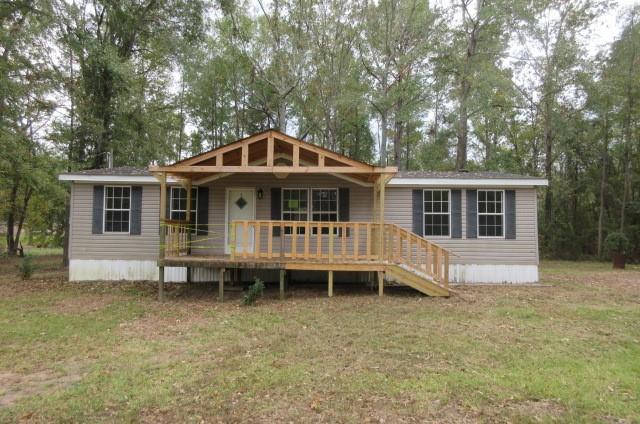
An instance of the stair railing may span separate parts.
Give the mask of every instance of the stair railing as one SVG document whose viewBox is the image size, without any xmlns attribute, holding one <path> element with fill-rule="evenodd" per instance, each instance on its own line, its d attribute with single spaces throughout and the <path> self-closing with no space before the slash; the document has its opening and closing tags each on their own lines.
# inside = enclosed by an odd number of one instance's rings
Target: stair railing
<svg viewBox="0 0 640 424">
<path fill-rule="evenodd" d="M 450 252 L 438 245 L 426 239 L 395 224 L 385 223 L 384 228 L 384 259 L 389 262 L 406 266 L 416 271 L 426 274 L 448 289 L 449 277 L 449 262 Z"/>
</svg>

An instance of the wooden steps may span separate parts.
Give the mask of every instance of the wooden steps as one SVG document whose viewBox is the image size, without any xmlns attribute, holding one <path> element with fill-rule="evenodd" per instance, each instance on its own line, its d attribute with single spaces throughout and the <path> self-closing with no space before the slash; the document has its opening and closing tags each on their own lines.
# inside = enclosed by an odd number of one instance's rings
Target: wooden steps
<svg viewBox="0 0 640 424">
<path fill-rule="evenodd" d="M 424 294 L 431 296 L 447 297 L 450 296 L 450 292 L 447 288 L 435 281 L 428 275 L 405 265 L 397 264 L 388 264 L 385 269 L 385 274 L 387 279 L 410 286 Z"/>
</svg>

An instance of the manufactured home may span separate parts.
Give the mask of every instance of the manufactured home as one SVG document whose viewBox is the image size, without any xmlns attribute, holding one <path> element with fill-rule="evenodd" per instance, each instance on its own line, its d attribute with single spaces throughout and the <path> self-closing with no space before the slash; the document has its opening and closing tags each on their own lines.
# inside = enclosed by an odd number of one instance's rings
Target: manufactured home
<svg viewBox="0 0 640 424">
<path fill-rule="evenodd" d="M 537 187 L 548 185 L 543 178 L 488 172 L 455 172 L 399 171 L 395 168 L 371 166 L 271 129 L 167 166 L 152 166 L 147 169 L 124 167 L 90 170 L 61 174 L 59 180 L 71 182 L 70 216 L 69 279 L 73 281 L 96 280 L 157 280 L 161 298 L 165 282 L 217 281 L 222 299 L 225 281 L 250 281 L 256 276 L 266 281 L 280 281 L 282 291 L 286 274 L 293 281 L 326 279 L 330 296 L 336 281 L 373 281 L 382 295 L 385 282 L 403 283 L 431 296 L 448 296 L 450 283 L 534 283 L 538 281 Z"/>
</svg>

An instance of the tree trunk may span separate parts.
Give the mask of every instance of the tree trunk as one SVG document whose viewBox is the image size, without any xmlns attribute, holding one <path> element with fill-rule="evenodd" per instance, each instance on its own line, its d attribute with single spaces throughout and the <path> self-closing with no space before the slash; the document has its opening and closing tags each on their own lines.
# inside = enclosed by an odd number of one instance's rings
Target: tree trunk
<svg viewBox="0 0 640 424">
<path fill-rule="evenodd" d="M 284 133 L 286 133 L 286 104 L 284 100 L 285 99 L 281 99 L 278 106 L 278 116 L 277 129 Z"/>
<path fill-rule="evenodd" d="M 27 210 L 29 202 L 33 192 L 33 190 L 28 188 L 23 199 L 22 209 L 19 216 L 17 229 L 15 235 L 14 243 L 17 250 L 20 250 L 22 256 L 24 254 L 20 249 L 20 240 L 23 227 L 27 214 Z"/>
<path fill-rule="evenodd" d="M 17 247 L 18 247 L 15 243 L 15 224 L 17 209 L 18 179 L 16 175 L 13 180 L 13 184 L 11 188 L 9 199 L 9 212 L 7 218 L 7 232 L 6 236 L 7 246 L 7 252 L 8 256 L 15 256 L 17 253 Z"/>
<path fill-rule="evenodd" d="M 402 151 L 402 138 L 403 126 L 404 124 L 400 116 L 402 112 L 403 102 L 402 98 L 399 98 L 396 103 L 395 129 L 394 134 L 393 140 L 394 154 L 394 164 L 398 169 L 402 169 L 402 163 L 401 159 Z"/>
<path fill-rule="evenodd" d="M 64 225 L 63 248 L 63 266 L 66 267 L 69 265 L 69 254 L 70 232 L 70 213 L 71 207 L 70 209 L 71 196 L 69 192 L 65 204 L 65 220 Z"/>
<path fill-rule="evenodd" d="M 625 224 L 627 202 L 628 202 L 631 174 L 629 147 L 625 145 L 624 160 L 624 173 L 623 188 L 621 209 L 620 216 L 620 232 L 624 232 Z"/>
<path fill-rule="evenodd" d="M 597 234 L 597 252 L 598 258 L 602 258 L 603 252 L 603 227 L 605 204 L 605 192 L 607 181 L 608 152 L 609 144 L 608 112 L 606 113 L 604 117 L 604 146 L 602 154 L 602 162 L 601 175 L 599 199 L 599 208 Z"/>
<path fill-rule="evenodd" d="M 75 78 L 73 66 L 74 62 L 73 50 L 69 48 L 69 65 L 70 79 L 68 87 L 68 91 L 70 104 L 70 120 L 69 124 L 70 130 L 70 136 L 67 157 L 67 172 L 72 172 L 71 164 L 74 163 L 75 135 L 75 97 L 73 89 L 75 85 Z M 65 204 L 64 230 L 63 245 L 63 255 L 62 262 L 65 267 L 69 265 L 69 253 L 70 231 L 70 204 L 71 198 L 70 187 L 67 185 L 66 190 L 67 194 Z"/>
<path fill-rule="evenodd" d="M 409 125 L 405 125 L 406 157 L 405 164 L 405 168 L 403 168 L 407 170 L 411 169 L 411 144 L 409 143 L 410 137 L 410 130 Z"/>
<path fill-rule="evenodd" d="M 385 112 L 381 112 L 381 132 L 380 139 L 381 137 L 380 148 L 380 166 L 387 166 L 387 111 L 383 111 Z"/>
<path fill-rule="evenodd" d="M 545 194 L 544 213 L 545 211 L 545 225 L 548 230 L 553 222 L 553 210 L 552 177 L 553 159 L 552 155 L 553 151 L 552 145 L 553 139 L 550 120 L 550 112 L 551 108 L 549 99 L 545 99 L 544 108 L 544 138 L 545 156 L 544 167 L 545 177 L 549 181 Z"/>
<path fill-rule="evenodd" d="M 434 108 L 434 122 L 432 134 L 432 142 L 434 143 L 436 142 L 438 138 L 439 126 L 439 121 L 440 115 L 439 117 L 440 99 L 440 92 L 438 91 L 436 95 L 435 103 Z"/>
<path fill-rule="evenodd" d="M 467 164 L 468 132 L 468 101 L 471 90 L 471 61 L 476 52 L 479 35 L 479 22 L 484 2 L 478 1 L 476 7 L 476 16 L 475 21 L 468 17 L 469 13 L 466 2 L 462 0 L 462 18 L 467 38 L 467 44 L 464 59 L 464 63 L 460 78 L 459 109 L 456 157 L 456 168 L 460 170 L 465 168 Z"/>
<path fill-rule="evenodd" d="M 468 82 L 464 76 L 461 82 L 459 101 L 459 113 L 457 139 L 456 160 L 456 169 L 459 170 L 465 169 L 467 160 L 468 125 L 468 119 L 467 100 L 470 87 Z"/>
<path fill-rule="evenodd" d="M 183 150 L 185 121 L 184 115 L 184 95 L 185 89 L 184 68 L 181 77 L 181 82 L 180 105 L 179 113 L 180 117 L 180 125 L 178 146 L 177 159 L 178 161 L 181 160 Z"/>
</svg>

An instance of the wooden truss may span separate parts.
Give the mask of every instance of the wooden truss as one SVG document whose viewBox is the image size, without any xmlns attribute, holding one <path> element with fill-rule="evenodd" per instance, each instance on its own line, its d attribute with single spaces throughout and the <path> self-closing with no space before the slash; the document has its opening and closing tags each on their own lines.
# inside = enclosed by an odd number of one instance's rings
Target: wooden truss
<svg viewBox="0 0 640 424">
<path fill-rule="evenodd" d="M 168 166 L 155 166 L 150 168 L 151 172 L 167 174 L 197 182 L 216 174 L 221 176 L 233 173 L 263 173 L 286 174 L 317 173 L 339 174 L 364 183 L 377 182 L 382 175 L 390 176 L 398 172 L 396 167 L 378 167 L 354 160 L 321 147 L 310 144 L 275 130 L 268 130 L 263 132 L 178 162 Z"/>
</svg>

